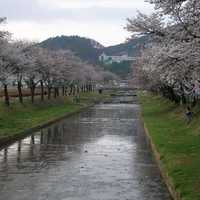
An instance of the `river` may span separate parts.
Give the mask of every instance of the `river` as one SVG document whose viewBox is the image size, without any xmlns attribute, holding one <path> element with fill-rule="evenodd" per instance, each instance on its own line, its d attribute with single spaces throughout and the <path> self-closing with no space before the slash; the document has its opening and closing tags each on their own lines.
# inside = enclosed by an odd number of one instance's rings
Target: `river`
<svg viewBox="0 0 200 200">
<path fill-rule="evenodd" d="M 130 102 L 119 104 L 119 97 L 113 97 L 113 103 L 107 104 L 99 104 L 79 114 L 73 116 L 32 134 L 32 135 L 5 148 L 0 151 L 0 200 L 171 200 L 170 196 L 162 180 L 145 137 L 143 128 L 140 121 L 139 114 L 140 107 L 137 102 L 130 104 Z M 120 97 L 124 103 L 124 97 Z"/>
</svg>

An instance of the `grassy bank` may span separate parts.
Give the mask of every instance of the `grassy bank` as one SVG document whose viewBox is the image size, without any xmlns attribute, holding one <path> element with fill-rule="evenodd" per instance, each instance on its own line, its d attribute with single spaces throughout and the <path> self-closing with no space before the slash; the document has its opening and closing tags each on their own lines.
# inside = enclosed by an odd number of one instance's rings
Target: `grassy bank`
<svg viewBox="0 0 200 200">
<path fill-rule="evenodd" d="M 80 96 L 80 103 L 73 103 L 72 98 L 67 97 L 63 98 L 59 98 L 55 100 L 50 101 L 46 100 L 42 103 L 40 100 L 36 101 L 34 105 L 31 104 L 30 101 L 26 101 L 23 105 L 19 104 L 16 100 L 12 102 L 9 108 L 6 107 L 3 102 L 0 102 L 0 141 L 11 139 L 20 135 L 24 131 L 31 128 L 38 126 L 47 122 L 61 117 L 68 114 L 79 111 L 81 109 L 95 102 L 107 97 L 107 94 L 100 95 L 97 93 L 82 93 Z"/>
<path fill-rule="evenodd" d="M 194 109 L 195 114 L 193 121 L 189 124 L 187 124 L 184 114 L 184 108 L 177 106 L 161 97 L 151 95 L 147 93 L 140 94 L 140 100 L 142 107 L 143 112 L 143 116 L 146 126 L 158 152 L 159 152 L 163 170 L 169 175 L 171 181 L 183 200 L 200 200 L 200 117 L 199 110 L 200 106 Z"/>
</svg>

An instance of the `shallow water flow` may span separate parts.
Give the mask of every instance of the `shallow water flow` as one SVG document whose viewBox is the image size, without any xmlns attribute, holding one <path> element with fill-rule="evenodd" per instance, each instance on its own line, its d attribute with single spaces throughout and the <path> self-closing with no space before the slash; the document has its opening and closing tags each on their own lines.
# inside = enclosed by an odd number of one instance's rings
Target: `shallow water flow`
<svg viewBox="0 0 200 200">
<path fill-rule="evenodd" d="M 79 114 L 73 116 L 40 131 L 0 151 L 0 200 L 170 200 L 169 194 L 160 177 L 159 171 L 152 157 L 151 152 L 146 142 L 142 127 L 139 118 L 139 107 L 137 103 L 133 104 L 123 104 L 114 103 L 110 104 L 99 104 Z M 123 102 L 125 101 L 123 96 Z"/>
</svg>

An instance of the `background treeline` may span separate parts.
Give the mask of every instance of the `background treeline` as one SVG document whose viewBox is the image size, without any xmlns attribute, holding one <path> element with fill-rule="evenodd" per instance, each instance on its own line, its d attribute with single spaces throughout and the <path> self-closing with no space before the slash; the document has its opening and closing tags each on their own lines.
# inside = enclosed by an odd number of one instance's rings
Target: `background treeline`
<svg viewBox="0 0 200 200">
<path fill-rule="evenodd" d="M 79 57 L 75 56 L 70 50 L 52 50 L 43 48 L 30 42 L 18 41 L 12 41 L 10 33 L 2 31 L 0 31 L 0 88 L 3 92 L 2 96 L 4 97 L 5 103 L 8 107 L 10 104 L 10 96 L 9 89 L 16 89 L 20 104 L 24 102 L 23 97 L 28 95 L 24 93 L 23 87 L 29 89 L 32 103 L 34 104 L 35 94 L 38 94 L 38 89 L 41 97 L 41 101 L 44 101 L 46 95 L 48 99 L 55 98 L 60 95 L 74 95 L 82 91 L 82 92 L 93 91 L 97 82 L 103 82 L 106 80 L 111 80 L 116 77 L 111 72 L 105 72 L 97 66 L 92 65 L 82 61 Z M 0 18 L 0 23 L 3 23 L 7 19 L 3 18 Z"/>
<path fill-rule="evenodd" d="M 127 55 L 131 57 L 135 57 L 139 55 L 141 48 L 149 41 L 149 37 L 147 36 L 138 37 L 128 40 L 123 43 L 117 45 L 106 47 L 105 47 L 98 42 L 94 40 L 82 37 L 76 36 L 56 36 L 58 37 L 50 38 L 38 44 L 39 46 L 52 50 L 70 50 L 73 52 L 82 60 L 86 62 L 91 63 L 94 65 L 99 65 L 103 69 L 107 71 L 110 71 L 118 76 L 119 76 L 124 79 L 128 79 L 127 78 L 130 74 L 131 64 L 126 62 L 120 64 L 116 63 L 113 63 L 112 66 L 105 67 L 104 63 L 99 62 L 99 57 L 103 52 L 104 54 L 112 56 Z"/>
<path fill-rule="evenodd" d="M 105 71 L 109 71 L 115 74 L 121 78 L 122 79 L 128 79 L 126 78 L 131 77 L 132 73 L 132 67 L 131 69 L 132 62 L 128 61 L 124 61 L 120 63 L 112 62 L 114 63 L 107 65 L 109 64 L 105 64 L 101 63 L 100 64 L 103 68 Z"/>
</svg>

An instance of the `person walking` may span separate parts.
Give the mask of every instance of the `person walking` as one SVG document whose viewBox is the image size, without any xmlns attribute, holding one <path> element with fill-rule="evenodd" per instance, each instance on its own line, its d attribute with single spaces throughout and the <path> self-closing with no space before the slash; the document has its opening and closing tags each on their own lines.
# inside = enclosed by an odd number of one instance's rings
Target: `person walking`
<svg viewBox="0 0 200 200">
<path fill-rule="evenodd" d="M 192 120 L 193 115 L 190 107 L 188 106 L 186 110 L 186 114 L 185 112 L 188 123 L 189 124 Z"/>
</svg>

